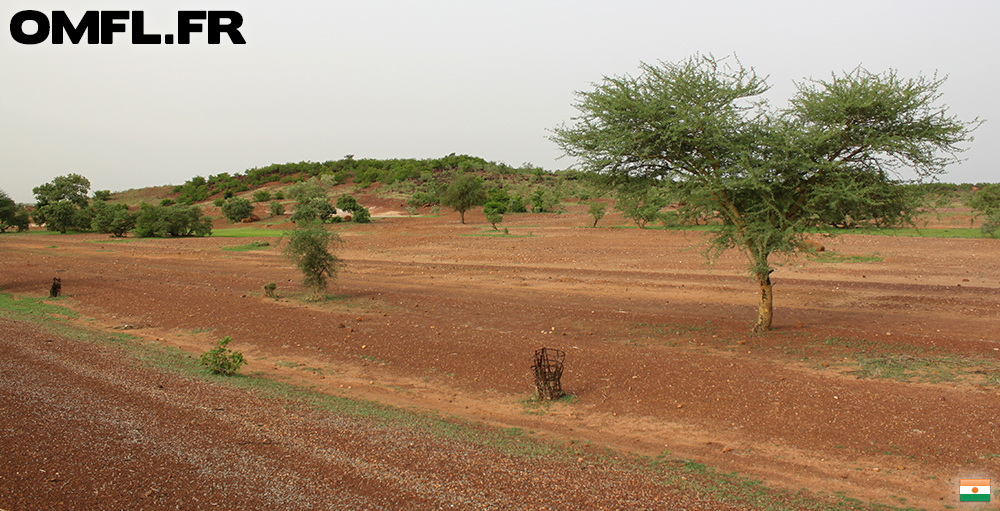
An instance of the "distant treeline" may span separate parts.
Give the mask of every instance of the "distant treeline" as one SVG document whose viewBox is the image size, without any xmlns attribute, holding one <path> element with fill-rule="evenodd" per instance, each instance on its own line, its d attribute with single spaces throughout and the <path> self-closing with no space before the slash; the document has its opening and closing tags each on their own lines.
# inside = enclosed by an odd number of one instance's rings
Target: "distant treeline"
<svg viewBox="0 0 1000 511">
<path fill-rule="evenodd" d="M 335 161 L 274 164 L 264 167 L 255 167 L 234 175 L 223 173 L 205 178 L 199 175 L 173 189 L 179 194 L 177 202 L 188 204 L 205 200 L 209 197 L 221 193 L 230 195 L 274 182 L 290 183 L 318 176 L 325 182 L 341 183 L 352 176 L 356 185 L 367 186 L 377 182 L 388 184 L 422 177 L 426 180 L 435 173 L 443 171 L 471 172 L 506 175 L 524 173 L 541 173 L 545 171 L 526 164 L 516 168 L 503 163 L 492 162 L 478 157 L 451 154 L 442 158 L 428 159 L 354 159 L 353 154 Z"/>
</svg>

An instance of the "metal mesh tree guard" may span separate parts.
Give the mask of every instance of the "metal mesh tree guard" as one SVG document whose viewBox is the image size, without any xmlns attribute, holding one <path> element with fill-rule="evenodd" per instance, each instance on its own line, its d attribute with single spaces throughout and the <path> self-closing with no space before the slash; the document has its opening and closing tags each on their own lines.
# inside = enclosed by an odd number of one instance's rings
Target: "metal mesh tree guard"
<svg viewBox="0 0 1000 511">
<path fill-rule="evenodd" d="M 535 352 L 533 369 L 535 376 L 535 382 L 538 392 L 539 398 L 550 400 L 558 399 L 564 396 L 561 386 L 561 376 L 563 372 L 563 364 L 565 357 L 565 352 L 554 349 L 543 348 Z"/>
</svg>

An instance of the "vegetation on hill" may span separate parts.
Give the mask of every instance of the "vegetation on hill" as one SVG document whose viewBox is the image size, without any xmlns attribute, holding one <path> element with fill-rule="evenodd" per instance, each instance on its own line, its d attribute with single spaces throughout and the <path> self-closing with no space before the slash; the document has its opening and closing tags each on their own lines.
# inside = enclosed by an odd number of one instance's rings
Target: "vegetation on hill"
<svg viewBox="0 0 1000 511">
<path fill-rule="evenodd" d="M 350 196 L 332 187 L 352 183 L 355 197 L 360 193 L 401 201 L 413 215 L 421 208 L 442 206 L 446 191 L 460 175 L 472 175 L 481 181 L 486 197 L 477 207 L 489 205 L 494 227 L 506 215 L 529 212 L 561 213 L 574 203 L 595 209 L 588 214 L 599 221 L 601 204 L 609 212 L 612 208 L 642 227 L 703 225 L 720 221 L 714 211 L 704 209 L 698 201 L 681 201 L 665 182 L 651 182 L 644 188 L 613 187 L 594 174 L 576 170 L 547 171 L 527 163 L 516 167 L 471 156 L 454 154 L 434 159 L 354 159 L 352 155 L 336 161 L 275 164 L 241 173 L 194 177 L 178 187 L 162 186 L 116 192 L 94 191 L 88 199 L 86 189 L 73 195 L 74 201 L 60 195 L 62 181 L 87 187 L 83 176 L 70 175 L 38 188 L 46 193 L 34 208 L 17 205 L 6 208 L 19 213 L 18 224 L 13 217 L 0 222 L 0 232 L 26 227 L 29 212 L 38 224 L 50 213 L 55 221 L 45 224 L 50 230 L 91 231 L 123 236 L 135 231 L 142 204 L 160 207 L 198 205 L 212 207 L 213 199 L 220 208 L 236 195 L 265 205 L 272 216 L 284 215 L 289 209 L 303 218 L 332 222 L 346 220 L 332 213 L 331 203 L 336 202 L 339 209 L 350 213 L 354 222 L 367 222 L 371 218 L 365 206 L 342 207 L 341 197 Z M 981 235 L 1000 235 L 997 207 L 990 198 L 997 188 L 989 183 L 925 183 L 904 185 L 905 193 L 918 197 L 925 210 L 936 208 L 967 208 L 988 227 Z M 152 215 L 148 209 L 142 223 L 142 235 L 169 235 L 172 230 L 194 236 L 208 232 L 208 219 L 192 219 L 199 229 L 167 228 L 164 217 L 184 218 L 179 207 Z M 826 227 L 831 231 L 883 225 L 878 218 L 862 220 L 844 217 Z"/>
</svg>

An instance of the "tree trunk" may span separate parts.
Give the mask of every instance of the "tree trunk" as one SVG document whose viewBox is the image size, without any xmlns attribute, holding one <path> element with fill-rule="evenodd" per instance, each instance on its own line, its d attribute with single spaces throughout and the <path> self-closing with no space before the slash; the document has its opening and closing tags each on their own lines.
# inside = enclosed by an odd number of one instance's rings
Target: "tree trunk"
<svg viewBox="0 0 1000 511">
<path fill-rule="evenodd" d="M 463 210 L 461 210 L 460 213 L 461 222 L 464 226 L 465 222 L 464 219 L 464 215 L 465 211 Z"/>
<path fill-rule="evenodd" d="M 759 313 L 758 320 L 753 328 L 753 332 L 758 333 L 763 333 L 771 330 L 773 315 L 773 295 L 772 284 L 770 278 L 770 270 L 765 275 L 758 277 L 761 292 L 759 306 Z"/>
</svg>

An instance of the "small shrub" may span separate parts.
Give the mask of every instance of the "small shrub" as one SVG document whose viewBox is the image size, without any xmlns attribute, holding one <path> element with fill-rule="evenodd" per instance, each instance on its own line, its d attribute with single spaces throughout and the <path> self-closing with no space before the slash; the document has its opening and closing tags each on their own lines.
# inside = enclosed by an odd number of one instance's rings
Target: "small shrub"
<svg viewBox="0 0 1000 511">
<path fill-rule="evenodd" d="M 353 212 L 353 221 L 356 223 L 371 223 L 371 219 L 369 210 L 363 207 L 358 207 L 360 208 Z"/>
<path fill-rule="evenodd" d="M 226 347 L 231 341 L 231 337 L 227 336 L 218 343 L 215 347 L 201 355 L 200 360 L 201 365 L 206 366 L 211 373 L 227 376 L 232 376 L 237 374 L 242 366 L 247 364 L 241 352 L 234 352 Z"/>
<path fill-rule="evenodd" d="M 165 198 L 160 202 L 160 206 L 165 207 L 175 204 L 175 201 L 171 199 L 167 198 Z"/>
<path fill-rule="evenodd" d="M 218 198 L 213 201 L 213 205 L 216 207 L 222 207 L 225 203 L 225 199 L 221 198 Z"/>
<path fill-rule="evenodd" d="M 278 298 L 276 291 L 276 283 L 271 282 L 262 287 L 263 288 L 266 296 L 272 298 Z"/>
<path fill-rule="evenodd" d="M 269 191 L 261 189 L 256 191 L 253 196 L 253 202 L 267 202 L 271 200 L 271 195 Z"/>
<path fill-rule="evenodd" d="M 272 216 L 279 216 L 284 214 L 285 210 L 284 206 L 280 202 L 272 201 L 269 206 L 270 212 Z"/>
</svg>

